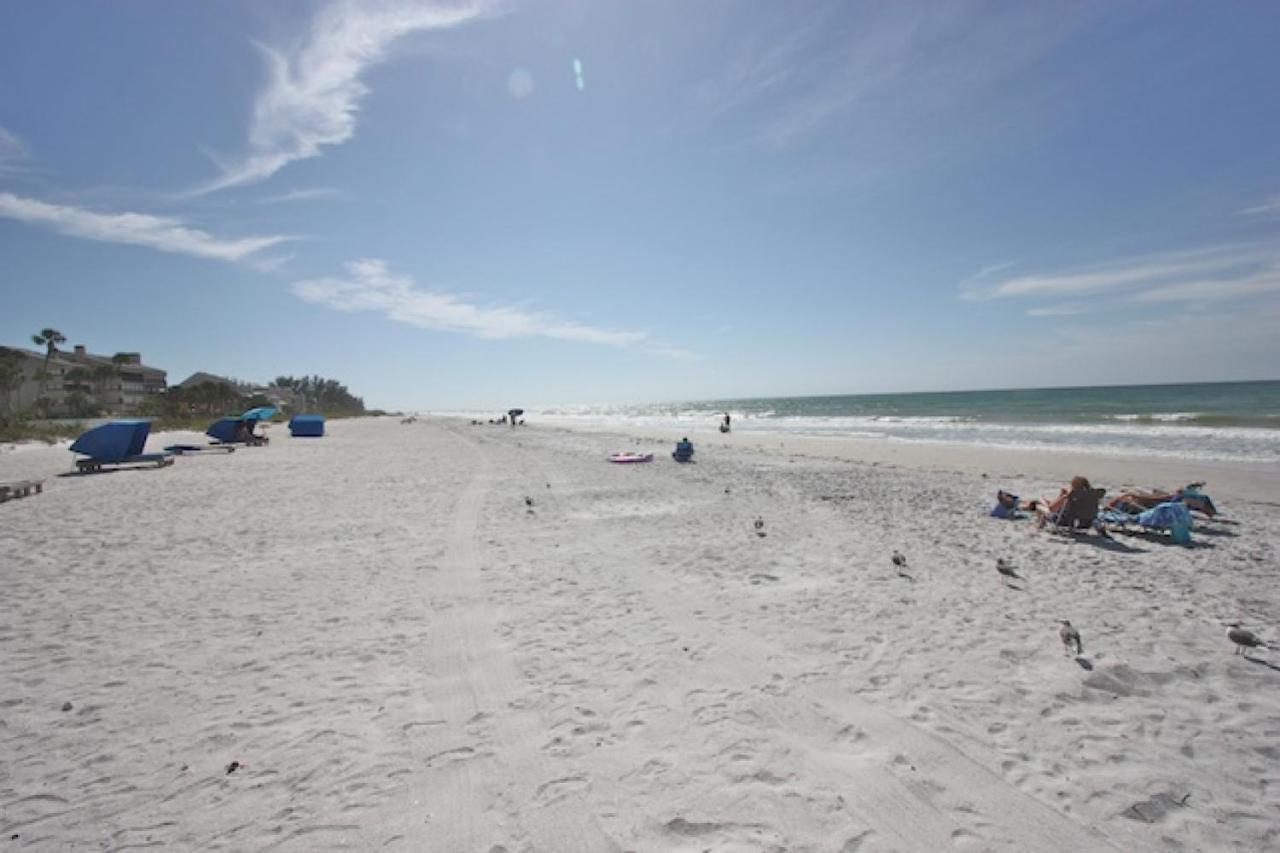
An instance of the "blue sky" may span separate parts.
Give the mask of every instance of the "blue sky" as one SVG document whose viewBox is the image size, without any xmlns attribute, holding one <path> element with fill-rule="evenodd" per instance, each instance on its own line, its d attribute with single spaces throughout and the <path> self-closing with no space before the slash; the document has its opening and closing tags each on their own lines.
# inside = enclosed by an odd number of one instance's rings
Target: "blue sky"
<svg viewBox="0 0 1280 853">
<path fill-rule="evenodd" d="M 49 324 L 96 351 L 138 350 L 177 381 L 198 369 L 258 380 L 303 371 L 338 377 L 376 406 L 420 408 L 1280 377 L 1280 51 L 1280 5 L 1269 3 L 533 3 L 157 3 L 11 3 L 0 31 L 0 343 L 20 344 Z"/>
</svg>

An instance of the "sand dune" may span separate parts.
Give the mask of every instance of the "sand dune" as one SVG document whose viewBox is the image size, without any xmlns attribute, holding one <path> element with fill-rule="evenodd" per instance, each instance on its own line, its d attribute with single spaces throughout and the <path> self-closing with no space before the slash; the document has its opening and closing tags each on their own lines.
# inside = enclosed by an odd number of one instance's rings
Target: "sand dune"
<svg viewBox="0 0 1280 853">
<path fill-rule="evenodd" d="M 1280 656 L 1235 657 L 1223 624 L 1238 619 L 1269 640 L 1280 640 L 1274 507 L 1256 499 L 1276 485 L 1274 474 L 1254 475 L 1237 496 L 1214 490 L 1234 523 L 1203 526 L 1190 550 L 1143 538 L 1069 539 L 985 517 L 997 484 L 1030 494 L 1057 488 L 1031 465 L 988 480 L 970 466 L 887 464 L 704 443 L 693 466 L 675 466 L 665 440 L 430 421 L 338 421 L 322 441 L 287 440 L 221 457 L 181 458 L 173 468 L 51 479 L 44 495 L 0 506 L 0 768 L 0 838 L 16 849 L 691 850 L 1262 850 L 1280 846 Z M 65 449 L 0 455 L 0 479 L 53 475 L 70 467 Z M 641 447 L 659 454 L 653 465 L 609 466 L 606 452 Z M 1065 617 L 1082 631 L 1084 655 L 1065 655 L 1056 630 Z M 998 555 L 1013 560 L 1026 581 L 1006 588 L 993 568 Z M 906 579 L 888 561 L 895 547 L 909 559 Z M 1091 477 L 1109 486 L 1102 460 Z"/>
</svg>

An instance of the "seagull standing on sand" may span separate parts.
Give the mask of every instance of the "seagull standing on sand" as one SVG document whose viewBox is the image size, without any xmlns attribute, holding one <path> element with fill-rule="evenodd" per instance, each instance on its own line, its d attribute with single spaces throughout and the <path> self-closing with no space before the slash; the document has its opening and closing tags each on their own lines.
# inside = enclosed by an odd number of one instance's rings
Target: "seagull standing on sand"
<svg viewBox="0 0 1280 853">
<path fill-rule="evenodd" d="M 1007 585 L 1010 578 L 1024 580 L 1016 571 L 1012 563 L 1002 558 L 998 558 L 996 562 L 996 568 L 1002 579 L 1002 582 Z"/>
<path fill-rule="evenodd" d="M 1269 646 L 1252 632 L 1243 628 L 1237 623 L 1231 623 L 1227 628 L 1227 638 L 1236 645 L 1235 654 L 1247 654 L 1246 649 L 1253 648 L 1269 649 Z"/>
<path fill-rule="evenodd" d="M 1082 643 L 1081 636 L 1077 629 L 1072 626 L 1069 620 L 1060 620 L 1061 628 L 1060 626 L 1059 635 L 1067 654 L 1070 655 L 1074 646 L 1074 653 L 1078 656 L 1082 654 Z"/>
<path fill-rule="evenodd" d="M 758 517 L 754 522 L 754 526 L 757 536 L 762 537 L 766 535 L 764 531 L 764 522 L 762 517 Z"/>
<path fill-rule="evenodd" d="M 891 560 L 895 567 L 899 576 L 904 578 L 911 579 L 910 575 L 906 573 L 907 559 L 899 551 L 894 550 L 891 557 Z"/>
</svg>

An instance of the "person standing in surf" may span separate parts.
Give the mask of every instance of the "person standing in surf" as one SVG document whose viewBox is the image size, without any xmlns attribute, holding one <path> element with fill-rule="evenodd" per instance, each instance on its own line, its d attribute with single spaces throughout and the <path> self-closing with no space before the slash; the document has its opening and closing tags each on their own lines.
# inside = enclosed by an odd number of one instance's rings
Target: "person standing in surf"
<svg viewBox="0 0 1280 853">
<path fill-rule="evenodd" d="M 720 431 L 723 433 L 729 433 L 731 426 L 731 415 L 727 412 L 723 412 L 723 421 L 720 427 Z"/>
</svg>

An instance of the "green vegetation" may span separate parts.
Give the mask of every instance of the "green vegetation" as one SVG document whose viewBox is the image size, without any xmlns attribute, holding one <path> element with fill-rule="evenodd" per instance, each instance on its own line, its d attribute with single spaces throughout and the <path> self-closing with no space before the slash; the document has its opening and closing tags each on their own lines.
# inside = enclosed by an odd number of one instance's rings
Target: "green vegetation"
<svg viewBox="0 0 1280 853">
<path fill-rule="evenodd" d="M 85 429 L 84 424 L 77 422 L 47 422 L 35 420 L 25 415 L 0 415 L 0 442 L 12 442 L 36 440 L 52 444 L 61 439 L 78 437 Z"/>
<path fill-rule="evenodd" d="M 331 417 L 356 416 L 365 414 L 365 407 L 362 399 L 351 394 L 346 386 L 336 380 L 326 379 L 317 375 L 308 377 L 278 376 L 273 383 L 278 387 L 288 389 L 303 400 L 302 410 L 321 413 Z"/>
<path fill-rule="evenodd" d="M 24 379 L 22 367 L 23 355 L 11 349 L 0 348 L 0 417 L 8 416 L 12 407 L 12 395 L 21 385 Z"/>
</svg>

